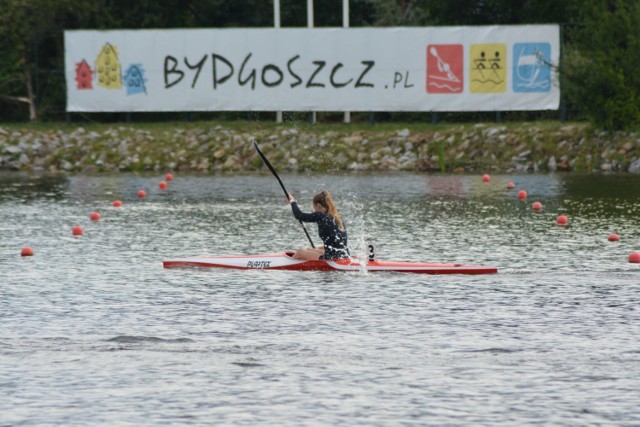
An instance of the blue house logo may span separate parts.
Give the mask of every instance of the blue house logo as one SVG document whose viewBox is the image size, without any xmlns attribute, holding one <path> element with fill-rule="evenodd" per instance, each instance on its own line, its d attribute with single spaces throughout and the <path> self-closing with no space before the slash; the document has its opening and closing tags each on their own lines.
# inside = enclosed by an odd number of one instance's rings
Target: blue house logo
<svg viewBox="0 0 640 427">
<path fill-rule="evenodd" d="M 133 64 L 128 67 L 125 73 L 123 80 L 127 91 L 127 95 L 133 95 L 141 93 L 146 93 L 145 81 L 147 81 L 144 76 L 144 70 L 141 64 Z"/>
<path fill-rule="evenodd" d="M 515 43 L 513 49 L 513 92 L 551 92 L 551 47 L 549 43 Z"/>
</svg>

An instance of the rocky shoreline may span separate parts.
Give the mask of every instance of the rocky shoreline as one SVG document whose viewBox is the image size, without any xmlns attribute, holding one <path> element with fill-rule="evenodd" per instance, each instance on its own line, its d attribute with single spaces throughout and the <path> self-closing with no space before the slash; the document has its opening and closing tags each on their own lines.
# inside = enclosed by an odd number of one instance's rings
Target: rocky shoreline
<svg viewBox="0 0 640 427">
<path fill-rule="evenodd" d="M 287 124 L 258 126 L 254 123 L 244 129 L 242 123 L 220 123 L 200 122 L 160 126 L 140 124 L 128 124 L 79 126 L 42 126 L 36 127 L 0 126 L 0 170 L 43 172 L 90 173 L 132 171 L 173 171 L 201 173 L 247 172 L 261 170 L 262 164 L 251 143 L 256 140 L 277 169 L 292 171 L 414 171 L 454 173 L 495 172 L 623 172 L 640 173 L 640 135 L 636 132 L 607 132 L 594 130 L 586 123 L 455 124 L 429 127 L 406 125 L 364 128 L 345 125 L 300 127 Z"/>
</svg>

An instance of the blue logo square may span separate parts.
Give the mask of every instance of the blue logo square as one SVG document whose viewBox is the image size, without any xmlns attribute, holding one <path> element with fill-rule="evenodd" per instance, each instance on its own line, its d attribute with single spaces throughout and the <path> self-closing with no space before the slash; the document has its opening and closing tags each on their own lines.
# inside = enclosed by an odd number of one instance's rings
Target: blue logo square
<svg viewBox="0 0 640 427">
<path fill-rule="evenodd" d="M 549 43 L 515 43 L 513 50 L 513 92 L 551 92 L 551 47 Z"/>
</svg>

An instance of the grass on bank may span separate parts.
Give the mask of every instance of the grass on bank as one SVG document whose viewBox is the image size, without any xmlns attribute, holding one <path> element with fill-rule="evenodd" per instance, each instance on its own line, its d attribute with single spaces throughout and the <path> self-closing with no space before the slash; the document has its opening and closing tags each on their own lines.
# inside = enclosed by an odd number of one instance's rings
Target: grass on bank
<svg viewBox="0 0 640 427">
<path fill-rule="evenodd" d="M 72 131 L 79 128 L 97 132 L 116 127 L 122 127 L 153 131 L 172 131 L 178 128 L 188 130 L 194 129 L 209 130 L 220 126 L 225 129 L 243 132 L 289 129 L 293 128 L 310 133 L 339 132 L 351 133 L 356 132 L 391 132 L 406 129 L 413 133 L 418 132 L 446 132 L 450 130 L 462 131 L 475 129 L 479 126 L 512 128 L 529 127 L 533 126 L 542 130 L 552 130 L 571 125 L 588 126 L 586 122 L 565 122 L 548 120 L 521 122 L 469 122 L 461 123 L 443 122 L 439 123 L 423 122 L 378 122 L 371 124 L 364 122 L 350 123 L 322 122 L 310 123 L 305 120 L 288 120 L 278 124 L 274 121 L 260 120 L 226 120 L 188 121 L 128 121 L 103 123 L 99 122 L 66 122 L 0 123 L 0 127 L 9 130 L 60 131 Z"/>
</svg>

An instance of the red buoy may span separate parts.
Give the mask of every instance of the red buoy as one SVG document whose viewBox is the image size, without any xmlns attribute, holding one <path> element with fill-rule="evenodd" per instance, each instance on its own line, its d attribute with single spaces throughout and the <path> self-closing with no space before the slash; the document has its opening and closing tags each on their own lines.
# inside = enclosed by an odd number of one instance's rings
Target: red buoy
<svg viewBox="0 0 640 427">
<path fill-rule="evenodd" d="M 516 188 L 515 187 L 515 183 L 511 182 L 508 182 L 507 184 L 507 188 L 510 189 Z"/>
<path fill-rule="evenodd" d="M 142 198 L 146 197 L 146 191 L 144 190 L 139 190 L 137 194 L 138 198 L 142 199 Z"/>
<path fill-rule="evenodd" d="M 113 206 L 116 207 L 120 207 L 122 206 L 122 202 L 120 200 L 116 200 L 113 202 Z"/>
<path fill-rule="evenodd" d="M 100 213 L 93 211 L 90 215 L 90 220 L 95 222 L 100 220 L 101 218 L 101 217 Z"/>
<path fill-rule="evenodd" d="M 524 190 L 520 190 L 518 193 L 518 198 L 522 200 L 526 199 L 527 197 L 527 192 Z"/>
<path fill-rule="evenodd" d="M 80 226 L 76 226 L 72 227 L 72 234 L 75 236 L 82 236 L 83 234 L 83 228 Z"/>
<path fill-rule="evenodd" d="M 563 226 L 569 225 L 568 224 L 569 221 L 567 216 L 563 215 L 559 215 L 557 218 L 557 224 Z"/>
<path fill-rule="evenodd" d="M 616 242 L 620 240 L 620 238 L 616 233 L 612 233 L 608 236 L 608 240 L 612 242 Z"/>
<path fill-rule="evenodd" d="M 162 190 L 166 190 L 167 188 L 167 183 L 165 181 L 161 181 L 159 184 L 159 188 Z"/>
<path fill-rule="evenodd" d="M 491 178 L 490 179 L 490 175 L 486 174 L 485 173 L 482 177 L 482 181 L 486 183 L 487 182 L 489 182 Z"/>
<path fill-rule="evenodd" d="M 537 212 L 540 212 L 542 209 L 542 204 L 539 202 L 537 201 L 532 203 L 532 209 Z"/>
<path fill-rule="evenodd" d="M 21 251 L 21 256 L 33 256 L 34 254 L 32 248 L 28 247 L 23 247 Z"/>
<path fill-rule="evenodd" d="M 172 181 L 173 179 L 173 175 L 171 173 L 167 173 L 165 176 L 165 180 L 168 181 Z"/>
<path fill-rule="evenodd" d="M 629 256 L 628 260 L 629 260 L 630 263 L 640 263 L 640 252 L 632 252 Z"/>
</svg>

